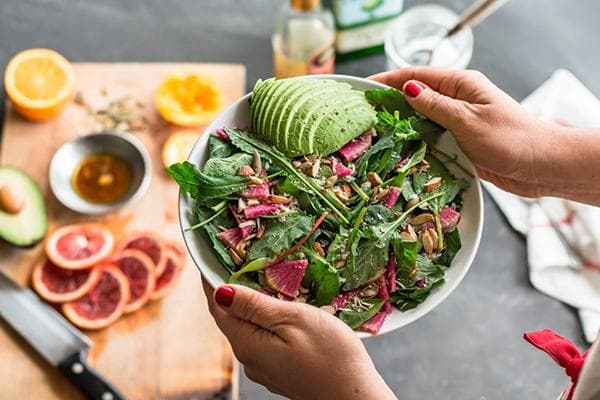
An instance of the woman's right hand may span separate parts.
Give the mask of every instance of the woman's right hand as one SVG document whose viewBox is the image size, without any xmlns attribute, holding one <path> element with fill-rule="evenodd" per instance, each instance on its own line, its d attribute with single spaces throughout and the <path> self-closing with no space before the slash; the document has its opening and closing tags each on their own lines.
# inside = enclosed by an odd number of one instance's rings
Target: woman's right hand
<svg viewBox="0 0 600 400">
<path fill-rule="evenodd" d="M 557 189 L 551 181 L 555 177 L 544 177 L 548 170 L 543 166 L 551 156 L 556 138 L 550 133 L 560 127 L 539 120 L 528 114 L 518 103 L 488 80 L 484 75 L 476 71 L 459 71 L 422 67 L 412 67 L 375 75 L 369 78 L 403 90 L 411 106 L 419 113 L 443 126 L 452 132 L 458 144 L 477 169 L 479 176 L 510 192 L 529 197 L 552 193 Z"/>
</svg>

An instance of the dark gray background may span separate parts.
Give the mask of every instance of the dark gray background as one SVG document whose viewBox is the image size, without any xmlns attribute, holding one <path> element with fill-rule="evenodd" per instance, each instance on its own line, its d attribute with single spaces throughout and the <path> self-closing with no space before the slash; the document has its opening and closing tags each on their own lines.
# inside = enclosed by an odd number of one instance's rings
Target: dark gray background
<svg viewBox="0 0 600 400">
<path fill-rule="evenodd" d="M 542 328 L 551 328 L 583 345 L 579 323 L 573 310 L 535 291 L 528 282 L 524 239 L 512 231 L 491 201 L 486 197 L 486 219 L 481 247 L 471 270 L 458 290 L 431 314 L 405 329 L 365 341 L 382 375 L 401 399 L 472 399 L 476 400 L 527 399 L 554 400 L 568 379 L 549 358 L 525 344 L 520 336 L 525 331 Z M 271 74 L 270 36 L 276 7 L 281 3 L 275 0 L 178 0 L 0 0 L 0 65 L 4 65 L 14 53 L 26 47 L 54 47 L 72 61 L 209 61 L 244 63 L 248 70 L 248 85 Z M 475 30 L 475 49 L 471 67 L 483 71 L 498 85 L 519 100 L 532 91 L 558 67 L 568 68 L 596 93 L 600 94 L 598 43 L 600 36 L 600 4 L 595 0 L 514 0 Z M 365 76 L 383 70 L 384 58 L 382 55 L 338 65 L 337 72 Z M 243 377 L 241 387 L 241 399 L 277 398 Z M 463 0 L 439 1 L 460 12 L 470 2 Z M 421 2 L 408 0 L 408 6 Z"/>
</svg>

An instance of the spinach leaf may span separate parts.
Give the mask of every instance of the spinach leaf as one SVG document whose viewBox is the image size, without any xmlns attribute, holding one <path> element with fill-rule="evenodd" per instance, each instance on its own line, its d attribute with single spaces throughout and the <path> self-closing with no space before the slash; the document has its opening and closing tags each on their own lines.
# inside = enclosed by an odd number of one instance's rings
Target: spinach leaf
<svg viewBox="0 0 600 400">
<path fill-rule="evenodd" d="M 436 198 L 429 202 L 429 206 L 434 213 L 438 215 L 443 207 L 453 201 L 460 192 L 468 186 L 468 182 L 461 178 L 455 178 L 441 160 L 428 153 L 425 159 L 429 162 L 430 168 L 426 171 L 415 173 L 413 177 L 413 187 L 416 193 L 422 198 L 431 194 L 440 193 L 444 194 Z M 427 193 L 423 191 L 423 185 L 433 177 L 438 177 L 442 178 L 442 182 L 439 188 Z"/>
<path fill-rule="evenodd" d="M 310 192 L 318 197 L 346 224 L 349 222 L 342 211 L 347 211 L 346 207 L 336 207 L 328 196 L 322 193 L 319 185 L 309 179 L 309 177 L 294 168 L 290 160 L 277 149 L 256 138 L 252 137 L 249 133 L 238 130 L 233 130 L 226 128 L 225 130 L 233 144 L 241 150 L 249 154 L 253 154 L 256 149 L 263 158 L 269 159 L 283 171 L 296 184 L 302 185 L 304 191 L 310 190 Z"/>
<path fill-rule="evenodd" d="M 419 241 L 411 242 L 404 241 L 399 237 L 394 237 L 392 240 L 392 246 L 397 262 L 397 278 L 404 283 L 408 283 L 411 276 L 416 266 L 416 262 L 417 254 L 420 250 L 421 246 Z"/>
<path fill-rule="evenodd" d="M 384 301 L 381 299 L 373 299 L 366 302 L 370 304 L 370 307 L 367 309 L 361 309 L 357 310 L 345 309 L 340 312 L 338 316 L 340 319 L 353 329 L 356 329 L 378 313 L 381 309 L 383 305 Z"/>
<path fill-rule="evenodd" d="M 244 153 L 237 153 L 225 158 L 209 158 L 203 167 L 202 172 L 208 175 L 215 176 L 236 176 L 242 166 L 251 164 L 253 159 L 251 155 Z"/>
<path fill-rule="evenodd" d="M 444 277 L 434 276 L 426 280 L 424 286 L 420 287 L 415 285 L 407 288 L 402 288 L 393 293 L 390 297 L 390 300 L 393 305 L 401 311 L 406 311 L 415 308 L 426 300 L 434 289 L 444 283 Z"/>
<path fill-rule="evenodd" d="M 418 148 L 412 153 L 408 161 L 399 171 L 401 173 L 405 173 L 409 171 L 412 167 L 417 165 L 425 158 L 427 146 L 426 142 L 421 141 Z"/>
<path fill-rule="evenodd" d="M 356 169 L 356 177 L 364 177 L 370 169 L 370 167 L 374 160 L 378 160 L 379 158 L 374 156 L 383 151 L 394 147 L 393 132 L 389 132 L 382 135 L 376 142 L 373 146 L 372 146 L 358 159 Z"/>
<path fill-rule="evenodd" d="M 343 253 L 346 253 L 347 243 L 349 236 L 349 230 L 340 226 L 339 232 L 334 238 L 330 244 L 327 250 L 327 262 L 331 264 L 331 265 L 335 265 L 338 261 L 342 260 Z"/>
<path fill-rule="evenodd" d="M 445 241 L 446 247 L 440 256 L 437 262 L 442 265 L 448 267 L 451 265 L 452 261 L 462 246 L 460 236 L 457 228 L 445 234 Z"/>
<path fill-rule="evenodd" d="M 228 142 L 218 137 L 213 134 L 211 134 L 208 140 L 209 158 L 222 158 L 230 156 L 234 152 L 235 148 Z"/>
<path fill-rule="evenodd" d="M 191 163 L 185 161 L 182 163 L 173 164 L 165 170 L 179 185 L 182 190 L 187 193 L 193 198 L 198 200 L 222 197 L 241 191 L 248 185 L 248 179 L 245 177 L 237 176 L 217 177 L 206 174 L 200 171 Z"/>
<path fill-rule="evenodd" d="M 339 293 L 340 286 L 339 277 L 339 272 L 323 258 L 308 248 L 304 248 L 303 252 L 307 255 L 310 262 L 303 279 L 303 286 L 310 289 L 315 296 L 316 304 L 319 306 L 330 304 L 335 296 Z"/>
<path fill-rule="evenodd" d="M 289 249 L 295 242 L 299 238 L 309 233 L 314 223 L 314 218 L 304 215 L 298 213 L 294 213 L 287 216 L 284 221 L 275 220 L 266 223 L 264 235 L 253 243 L 248 252 L 248 259 L 252 260 L 257 258 L 266 257 L 275 257 L 283 251 Z"/>
<path fill-rule="evenodd" d="M 363 240 L 359 242 L 356 250 L 356 254 L 351 256 L 353 267 L 353 271 L 347 267 L 343 270 L 345 281 L 343 288 L 345 291 L 353 289 L 362 285 L 370 281 L 379 275 L 383 270 L 388 262 L 389 252 L 389 238 L 381 240 L 378 238 Z"/>
</svg>

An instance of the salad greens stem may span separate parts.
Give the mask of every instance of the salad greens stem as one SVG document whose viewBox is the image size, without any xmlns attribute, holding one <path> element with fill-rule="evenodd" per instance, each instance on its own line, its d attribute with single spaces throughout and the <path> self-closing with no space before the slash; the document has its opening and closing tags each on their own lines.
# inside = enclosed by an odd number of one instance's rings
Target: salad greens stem
<svg viewBox="0 0 600 400">
<path fill-rule="evenodd" d="M 216 212 L 221 210 L 225 208 L 227 205 L 227 200 L 224 200 L 211 207 L 210 208 L 214 211 Z"/>
<path fill-rule="evenodd" d="M 408 209 L 399 216 L 397 220 L 392 223 L 389 227 L 380 237 L 385 237 L 391 232 L 395 230 L 404 220 L 407 217 L 417 208 L 424 204 L 425 204 L 434 199 L 442 196 L 446 193 L 442 191 L 442 192 L 437 193 L 426 198 L 420 201 Z"/>
<path fill-rule="evenodd" d="M 197 229 L 209 223 L 216 218 L 228 208 L 224 207 L 223 207 L 210 217 L 202 221 L 197 224 L 192 226 L 185 229 L 185 232 L 189 232 Z"/>
<path fill-rule="evenodd" d="M 435 219 L 436 227 L 438 238 L 438 243 L 437 245 L 438 249 L 443 249 L 444 245 L 444 239 L 440 217 L 439 213 L 438 213 L 436 214 L 435 215 Z"/>
<path fill-rule="evenodd" d="M 466 174 L 472 178 L 474 178 L 474 176 L 468 169 L 458 162 L 458 156 L 456 155 L 452 156 L 445 152 L 435 147 L 431 146 L 430 147 L 431 150 L 446 157 L 447 159 L 446 161 L 454 164 Z"/>
<path fill-rule="evenodd" d="M 278 171 L 272 174 L 265 177 L 263 178 L 266 180 L 268 180 L 281 175 L 283 174 L 283 171 L 279 170 L 281 171 Z"/>
<path fill-rule="evenodd" d="M 369 196 L 365 193 L 355 181 L 351 181 L 350 184 L 351 188 L 352 187 L 362 200 L 367 201 L 369 200 Z"/>
<path fill-rule="evenodd" d="M 355 221 L 351 232 L 349 236 L 348 242 L 349 244 L 353 243 L 354 239 L 357 234 L 363 219 L 366 214 L 368 208 L 364 207 L 360 210 L 360 211 Z"/>
</svg>

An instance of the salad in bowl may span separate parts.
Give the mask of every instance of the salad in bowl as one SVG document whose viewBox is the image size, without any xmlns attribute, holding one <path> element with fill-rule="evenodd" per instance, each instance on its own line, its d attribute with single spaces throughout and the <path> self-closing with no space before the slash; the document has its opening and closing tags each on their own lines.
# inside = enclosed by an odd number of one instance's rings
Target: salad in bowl
<svg viewBox="0 0 600 400">
<path fill-rule="evenodd" d="M 239 100 L 214 121 L 195 146 L 188 161 L 170 166 L 166 171 L 180 186 L 180 217 L 186 243 L 194 260 L 207 280 L 214 286 L 227 282 L 244 285 L 284 300 L 306 302 L 335 315 L 355 330 L 371 335 L 404 326 L 430 311 L 454 290 L 470 266 L 481 236 L 482 215 L 481 192 L 472 167 L 442 127 L 414 113 L 399 90 L 362 79 L 333 75 L 258 81 L 252 93 Z"/>
</svg>

